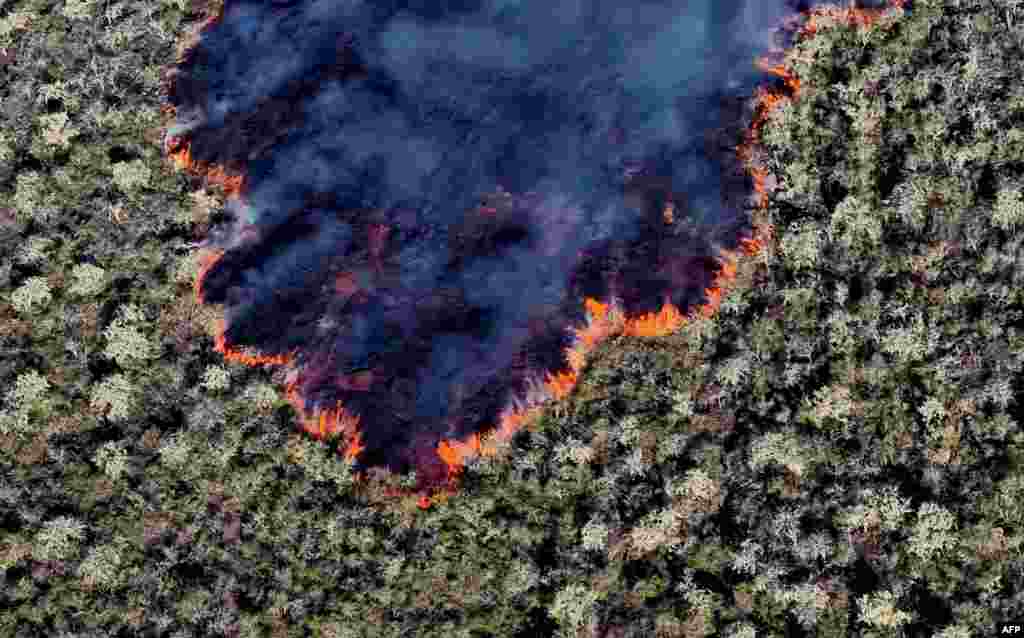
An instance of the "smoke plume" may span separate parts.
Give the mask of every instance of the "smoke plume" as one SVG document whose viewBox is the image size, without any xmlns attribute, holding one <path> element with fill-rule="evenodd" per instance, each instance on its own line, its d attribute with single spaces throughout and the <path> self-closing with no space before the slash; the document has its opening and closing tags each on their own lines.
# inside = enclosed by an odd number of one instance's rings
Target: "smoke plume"
<svg viewBox="0 0 1024 638">
<path fill-rule="evenodd" d="M 188 146 L 189 159 L 244 176 L 244 189 L 206 241 L 223 252 L 201 275 L 201 300 L 225 307 L 224 343 L 290 359 L 295 391 L 309 411 L 341 404 L 359 419 L 363 464 L 405 469 L 444 439 L 461 439 L 487 425 L 541 372 L 563 369 L 568 327 L 584 320 L 584 299 L 615 300 L 630 315 L 698 304 L 714 273 L 720 251 L 736 244 L 748 220 L 744 210 L 750 187 L 733 149 L 745 124 L 742 105 L 764 73 L 753 62 L 770 48 L 772 28 L 794 7 L 783 0 L 636 0 L 628 3 L 604 0 L 418 0 L 229 0 L 177 66 L 168 95 L 176 116 L 167 138 Z"/>
</svg>

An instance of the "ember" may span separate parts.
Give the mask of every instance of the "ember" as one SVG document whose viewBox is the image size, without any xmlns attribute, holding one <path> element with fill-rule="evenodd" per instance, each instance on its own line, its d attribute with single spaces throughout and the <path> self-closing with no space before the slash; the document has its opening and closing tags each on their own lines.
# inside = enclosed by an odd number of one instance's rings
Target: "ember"
<svg viewBox="0 0 1024 638">
<path fill-rule="evenodd" d="M 739 258 L 755 254 L 770 240 L 770 227 L 751 228 L 744 203 L 752 184 L 761 206 L 767 203 L 766 172 L 752 160 L 760 129 L 774 105 L 797 94 L 801 83 L 781 64 L 750 65 L 767 33 L 785 14 L 787 2 L 638 2 L 458 3 L 455 8 L 423 9 L 436 3 L 226 1 L 220 14 L 210 18 L 170 75 L 166 151 L 175 164 L 221 186 L 229 196 L 228 220 L 212 229 L 195 288 L 200 302 L 224 305 L 224 320 L 214 345 L 227 359 L 251 365 L 289 365 L 288 395 L 310 436 L 340 440 L 339 453 L 365 467 L 415 468 L 424 488 L 450 483 L 472 456 L 490 454 L 539 412 L 542 403 L 570 395 L 591 349 L 612 335 L 661 336 L 679 329 L 692 316 L 712 316 L 735 277 Z M 786 92 L 762 91 L 747 137 L 740 105 L 765 71 L 782 79 Z M 868 20 L 865 9 L 813 13 L 803 28 L 812 34 L 822 19 Z M 711 129 L 724 132 L 716 144 L 707 141 Z"/>
</svg>

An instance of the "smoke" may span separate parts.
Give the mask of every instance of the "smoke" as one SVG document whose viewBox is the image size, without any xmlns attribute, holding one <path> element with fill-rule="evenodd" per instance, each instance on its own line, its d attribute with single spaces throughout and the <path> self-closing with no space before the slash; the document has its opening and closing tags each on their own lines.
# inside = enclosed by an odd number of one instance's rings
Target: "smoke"
<svg viewBox="0 0 1024 638">
<path fill-rule="evenodd" d="M 784 0 L 642 0 L 452 1 L 241 0 L 226 2 L 221 19 L 208 27 L 176 70 L 168 95 L 177 117 L 167 134 L 188 142 L 192 160 L 218 164 L 245 175 L 245 192 L 208 240 L 225 252 L 201 280 L 203 301 L 224 305 L 227 343 L 272 354 L 294 353 L 299 393 L 309 408 L 341 404 L 361 418 L 364 463 L 402 468 L 442 438 L 461 438 L 495 421 L 496 415 L 537 371 L 562 369 L 567 326 L 581 322 L 584 298 L 617 299 L 630 314 L 656 310 L 668 301 L 683 309 L 700 300 L 721 249 L 734 243 L 746 222 L 743 206 L 749 187 L 732 151 L 743 123 L 742 102 L 762 75 L 752 62 L 770 48 L 772 28 L 793 8 Z"/>
</svg>

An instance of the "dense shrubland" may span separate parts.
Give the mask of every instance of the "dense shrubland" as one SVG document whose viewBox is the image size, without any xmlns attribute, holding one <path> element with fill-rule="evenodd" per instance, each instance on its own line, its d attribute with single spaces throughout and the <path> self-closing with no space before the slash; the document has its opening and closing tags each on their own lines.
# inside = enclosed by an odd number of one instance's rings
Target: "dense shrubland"
<svg viewBox="0 0 1024 638">
<path fill-rule="evenodd" d="M 894 28 L 864 33 L 842 25 L 797 44 L 785 62 L 803 82 L 799 99 L 773 112 L 764 132 L 766 161 L 776 184 L 767 212 L 778 240 L 764 256 L 745 264 L 719 315 L 664 339 L 618 339 L 601 346 L 573 396 L 517 437 L 502 459 L 473 461 L 466 469 L 462 494 L 428 510 L 381 496 L 388 477 L 359 485 L 323 445 L 296 435 L 272 372 L 226 364 L 210 348 L 215 312 L 195 306 L 189 283 L 196 273 L 191 243 L 217 216 L 221 194 L 198 188 L 162 161 L 159 143 L 159 76 L 191 18 L 183 3 L 14 0 L 0 6 L 0 409 L 0 634 L 7 636 L 506 636 L 899 635 L 984 636 L 995 621 L 1024 618 L 1024 435 L 1020 428 L 1024 324 L 1024 8 L 1019 2 L 921 0 Z"/>
</svg>

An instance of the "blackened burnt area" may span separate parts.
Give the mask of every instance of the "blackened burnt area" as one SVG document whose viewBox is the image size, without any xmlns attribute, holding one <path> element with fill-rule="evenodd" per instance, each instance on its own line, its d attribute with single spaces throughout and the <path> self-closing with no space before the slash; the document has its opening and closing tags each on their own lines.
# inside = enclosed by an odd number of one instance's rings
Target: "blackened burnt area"
<svg viewBox="0 0 1024 638">
<path fill-rule="evenodd" d="M 341 34 L 335 51 L 325 51 L 315 73 L 292 81 L 244 113 L 230 112 L 224 115 L 224 121 L 215 126 L 203 124 L 189 134 L 191 160 L 202 164 L 223 166 L 232 174 L 243 174 L 249 161 L 271 149 L 302 121 L 302 109 L 296 107 L 317 95 L 327 83 L 367 79 L 367 69 L 351 45 L 351 39 Z M 164 89 L 169 103 L 180 113 L 194 112 L 216 90 L 211 84 L 209 69 L 219 63 L 201 38 L 196 46 L 186 52 L 181 63 L 170 74 Z"/>
<path fill-rule="evenodd" d="M 452 397 L 458 397 L 458 410 L 450 410 L 443 418 L 425 418 L 417 413 L 417 396 L 420 389 L 419 376 L 429 363 L 434 340 L 447 334 L 470 334 L 479 329 L 481 311 L 452 296 L 446 303 L 429 305 L 419 311 L 416 333 L 404 336 L 401 348 L 376 353 L 366 363 L 372 374 L 372 383 L 366 389 L 341 389 L 338 382 L 346 373 L 344 366 L 317 366 L 317 370 L 327 370 L 325 376 L 312 380 L 306 393 L 324 408 L 339 404 L 360 418 L 361 441 L 367 449 L 360 456 L 360 463 L 367 466 L 386 466 L 401 473 L 414 468 L 422 475 L 431 460 L 425 450 L 434 451 L 442 439 L 462 440 L 497 426 L 512 396 L 524 396 L 538 371 L 565 369 L 564 350 L 568 344 L 563 323 L 551 316 L 530 323 L 531 334 L 517 349 L 511 363 L 498 370 L 481 370 L 479 375 L 466 378 L 461 386 L 452 385 L 448 390 Z"/>
</svg>

